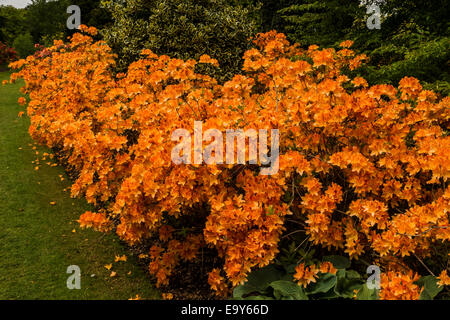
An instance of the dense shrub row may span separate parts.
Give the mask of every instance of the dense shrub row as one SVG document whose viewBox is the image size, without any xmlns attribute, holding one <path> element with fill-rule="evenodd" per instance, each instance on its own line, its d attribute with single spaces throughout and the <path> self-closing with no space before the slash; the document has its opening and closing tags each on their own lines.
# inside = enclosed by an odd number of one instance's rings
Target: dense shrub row
<svg viewBox="0 0 450 320">
<path fill-rule="evenodd" d="M 152 236 L 154 243 L 148 254 L 151 258 L 149 269 L 159 284 L 167 284 L 178 262 L 196 260 L 200 249 L 206 246 L 215 248 L 224 265 L 212 270 L 209 276 L 211 287 L 221 294 L 227 294 L 230 287 L 243 283 L 251 270 L 269 264 L 279 252 L 278 246 L 287 218 L 303 227 L 311 244 L 344 254 L 354 259 L 362 257 L 382 267 L 385 275 L 382 281 L 381 298 L 388 299 L 406 297 L 417 298 L 421 290 L 414 282 L 418 276 L 408 263 L 408 257 L 443 259 L 438 253 L 450 240 L 449 217 L 450 200 L 449 173 L 449 97 L 438 101 L 434 93 L 423 89 L 415 78 L 403 78 L 398 88 L 390 85 L 368 86 L 363 77 L 349 78 L 340 71 L 357 68 L 365 58 L 350 51 L 351 41 L 343 42 L 339 51 L 311 46 L 306 50 L 289 43 L 283 34 L 271 32 L 256 37 L 255 47 L 244 54 L 244 73 L 221 85 L 212 77 L 196 73 L 195 66 L 206 64 L 216 65 L 217 61 L 204 55 L 198 61 L 173 59 L 144 49 L 140 59 L 130 65 L 127 73 L 113 75 L 112 68 L 117 58 L 103 41 L 94 42 L 90 35 L 75 34 L 69 43 L 57 42 L 42 55 L 31 56 L 11 65 L 21 69 L 11 79 L 23 78 L 27 82 L 23 92 L 29 94 L 28 113 L 31 119 L 30 133 L 38 142 L 62 149 L 68 164 L 80 174 L 72 187 L 72 196 L 85 196 L 90 203 L 103 205 L 104 210 L 83 213 L 80 225 L 104 231 L 114 230 L 124 240 L 133 245 Z M 171 150 L 178 143 L 171 140 L 172 132 L 181 127 L 193 132 L 195 120 L 203 121 L 203 129 L 280 129 L 279 173 L 272 176 L 259 175 L 259 165 L 174 165 L 171 160 Z M 305 286 L 314 281 L 317 271 L 332 272 L 333 266 L 328 264 L 320 266 L 298 266 L 295 279 Z M 444 267 L 439 267 L 441 284 L 450 284 Z M 96 29 L 83 27 L 82 31 L 95 35 Z"/>
</svg>

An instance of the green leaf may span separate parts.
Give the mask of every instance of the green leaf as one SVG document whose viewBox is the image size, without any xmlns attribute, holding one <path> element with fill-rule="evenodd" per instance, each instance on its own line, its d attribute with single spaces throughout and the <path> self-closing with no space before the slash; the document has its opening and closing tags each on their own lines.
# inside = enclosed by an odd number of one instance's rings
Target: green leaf
<svg viewBox="0 0 450 320">
<path fill-rule="evenodd" d="M 346 274 L 346 270 L 344 269 L 338 269 L 338 270 L 336 274 L 336 275 L 338 279 L 345 278 Z"/>
<path fill-rule="evenodd" d="M 367 284 L 364 284 L 357 294 L 357 299 L 360 300 L 378 300 L 378 293 L 376 289 L 369 289 L 367 286 Z"/>
<path fill-rule="evenodd" d="M 357 271 L 353 270 L 346 270 L 346 274 L 345 277 L 349 279 L 361 279 L 361 278 L 360 274 Z"/>
<path fill-rule="evenodd" d="M 323 259 L 323 261 L 327 261 L 331 262 L 336 269 L 345 269 L 350 267 L 351 263 L 349 259 L 343 256 L 335 255 L 331 255 L 329 256 L 325 256 Z"/>
<path fill-rule="evenodd" d="M 271 283 L 270 285 L 274 290 L 274 295 L 276 299 L 291 298 L 295 300 L 308 300 L 307 296 L 303 290 L 303 288 L 294 282 L 291 281 L 279 280 Z"/>
<path fill-rule="evenodd" d="M 341 297 L 346 298 L 353 298 L 355 290 L 359 291 L 364 283 L 360 276 L 356 271 L 352 270 L 346 270 L 340 269 L 337 273 L 337 282 L 334 288 L 335 293 Z"/>
<path fill-rule="evenodd" d="M 323 293 L 319 293 L 314 295 L 314 300 L 326 300 L 339 298 L 339 297 L 336 293 L 333 288 L 328 291 L 329 292 Z"/>
<path fill-rule="evenodd" d="M 336 285 L 337 281 L 337 279 L 336 275 L 330 273 L 326 273 L 318 278 L 316 282 L 309 285 L 308 287 L 307 294 L 310 295 L 320 293 L 325 293 L 327 292 Z"/>
<path fill-rule="evenodd" d="M 240 285 L 235 287 L 233 291 L 233 298 L 236 299 L 244 299 L 243 296 L 255 292 L 260 293 L 254 287 L 244 284 L 245 285 Z"/>
<path fill-rule="evenodd" d="M 259 295 L 257 296 L 251 296 L 244 299 L 246 300 L 274 300 L 274 298 L 267 296 Z"/>
<path fill-rule="evenodd" d="M 233 298 L 240 298 L 251 293 L 256 293 L 261 294 L 266 292 L 271 282 L 278 280 L 283 277 L 284 273 L 272 265 L 270 265 L 263 268 L 255 270 L 249 274 L 247 282 L 242 285 L 236 287 L 233 291 Z"/>
<path fill-rule="evenodd" d="M 415 282 L 419 286 L 424 288 L 419 298 L 421 300 L 433 300 L 439 292 L 441 292 L 443 288 L 437 285 L 437 278 L 431 275 L 427 276 L 425 276 L 420 278 L 419 280 Z"/>
</svg>

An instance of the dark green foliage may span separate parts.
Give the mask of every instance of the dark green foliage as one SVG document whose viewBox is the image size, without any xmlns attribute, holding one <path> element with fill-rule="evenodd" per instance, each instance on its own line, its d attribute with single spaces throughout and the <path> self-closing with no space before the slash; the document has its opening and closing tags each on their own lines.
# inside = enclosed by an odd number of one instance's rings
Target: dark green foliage
<svg viewBox="0 0 450 320">
<path fill-rule="evenodd" d="M 312 282 L 305 288 L 297 284 L 293 277 L 295 267 L 298 263 L 300 255 L 302 258 L 302 262 L 308 264 L 318 263 L 318 260 L 312 258 L 313 252 L 307 254 L 301 249 L 297 251 L 293 248 L 289 247 L 275 263 L 258 270 L 251 272 L 247 281 L 242 285 L 236 287 L 233 292 L 233 299 L 246 300 L 310 300 L 333 299 L 353 299 L 356 291 L 356 298 L 360 300 L 374 300 L 378 299 L 378 294 L 377 290 L 368 288 L 363 277 L 355 271 L 350 269 L 350 260 L 342 256 L 332 256 L 324 257 L 322 261 L 331 261 L 338 270 L 336 274 L 326 273 L 319 273 L 316 282 Z"/>
<path fill-rule="evenodd" d="M 432 276 L 433 275 L 429 275 L 421 278 L 415 283 L 424 289 L 423 290 L 419 298 L 421 300 L 433 300 L 443 289 L 443 287 L 438 285 L 436 277 Z"/>
<path fill-rule="evenodd" d="M 412 76 L 420 79 L 426 89 L 433 90 L 440 93 L 445 96 L 449 94 L 450 90 L 450 76 L 449 72 L 450 50 L 450 37 L 426 41 L 420 45 L 409 48 L 405 47 L 396 47 L 392 45 L 383 46 L 374 51 L 372 57 L 376 58 L 381 55 L 387 55 L 391 53 L 399 52 L 403 56 L 390 64 L 374 66 L 373 63 L 365 69 L 365 78 L 371 83 L 385 83 L 396 84 L 405 76 Z"/>
<path fill-rule="evenodd" d="M 98 29 L 104 28 L 107 25 L 112 22 L 111 17 L 109 13 L 105 8 L 101 6 L 101 0 L 69 0 L 70 5 L 78 5 L 81 10 L 81 23 L 85 25 L 96 27 Z"/>
<path fill-rule="evenodd" d="M 25 58 L 30 55 L 34 54 L 35 50 L 34 44 L 32 36 L 28 33 L 24 33 L 26 34 L 18 35 L 16 38 L 13 43 L 13 46 L 17 52 L 20 58 Z"/>
<path fill-rule="evenodd" d="M 0 6 L 0 41 L 1 41 L 11 46 L 16 36 L 25 33 L 27 30 L 27 25 L 25 13 L 25 10 L 15 8 L 11 6 Z"/>
<path fill-rule="evenodd" d="M 363 73 L 371 84 L 382 83 L 388 83 L 396 85 L 404 76 L 414 76 L 420 80 L 425 88 L 434 90 L 445 96 L 449 94 L 449 67 L 450 55 L 449 50 L 450 40 L 448 16 L 448 9 L 444 1 L 402 1 L 392 0 L 381 6 L 383 16 L 380 30 L 368 30 L 365 26 L 365 18 L 360 18 L 348 38 L 355 39 L 355 47 L 358 51 L 366 53 L 370 58 L 369 65 Z"/>
<path fill-rule="evenodd" d="M 246 6 L 255 6 L 259 8 L 258 13 L 260 25 L 259 26 L 259 32 L 265 32 L 273 30 L 277 30 L 279 32 L 286 32 L 285 28 L 286 24 L 282 16 L 281 10 L 299 2 L 295 0 L 235 0 L 233 2 Z"/>
<path fill-rule="evenodd" d="M 42 41 L 42 39 L 51 39 L 58 38 L 62 35 L 64 35 L 67 29 L 66 22 L 69 15 L 66 12 L 68 6 L 70 1 L 66 0 L 55 1 L 43 0 L 32 0 L 32 2 L 26 9 L 26 20 L 28 32 L 31 34 L 35 43 Z"/>
<path fill-rule="evenodd" d="M 391 0 L 387 1 L 383 1 L 381 5 L 381 10 L 386 16 L 383 22 L 383 28 L 387 29 L 387 31 L 393 31 L 398 30 L 401 25 L 408 21 L 414 21 L 416 24 L 425 28 L 432 34 L 443 34 L 449 31 L 449 19 L 448 19 L 450 11 L 447 0 L 435 0 L 431 1 L 427 0 Z M 371 1 L 377 2 L 376 0 Z"/>
<path fill-rule="evenodd" d="M 357 72 L 372 84 L 387 83 L 395 85 L 405 76 L 416 76 L 425 88 L 434 90 L 444 96 L 450 92 L 449 67 L 449 7 L 446 0 L 427 1 L 423 0 L 367 0 L 366 3 L 379 3 L 382 16 L 380 30 L 369 30 L 365 24 L 369 16 L 366 12 L 366 5 L 362 5 L 360 0 L 188 0 L 130 0 L 126 1 L 78 0 L 33 0 L 31 5 L 24 9 L 17 9 L 11 6 L 0 6 L 0 39 L 11 47 L 17 36 L 31 33 L 34 42 L 49 45 L 56 39 L 64 38 L 74 32 L 66 29 L 67 7 L 73 4 L 80 6 L 82 23 L 102 29 L 105 38 L 119 56 L 118 71 L 124 71 L 131 62 L 139 59 L 139 52 L 144 48 L 150 48 L 156 53 L 184 59 L 197 58 L 206 52 L 221 63 L 221 70 L 211 67 L 199 71 L 216 76 L 221 80 L 228 79 L 233 75 L 240 72 L 242 55 L 249 45 L 248 38 L 259 32 L 274 30 L 286 33 L 289 39 L 306 47 L 311 44 L 317 44 L 323 47 L 337 47 L 341 41 L 349 39 L 355 41 L 353 49 L 370 57 L 369 63 Z"/>
<path fill-rule="evenodd" d="M 112 21 L 107 10 L 99 5 L 102 0 L 32 0 L 31 4 L 24 9 L 18 9 L 11 6 L 0 6 L 0 40 L 12 46 L 16 38 L 20 36 L 19 42 L 23 43 L 25 34 L 31 34 L 33 43 L 39 43 L 48 46 L 52 45 L 54 40 L 63 39 L 77 31 L 68 29 L 66 23 L 70 15 L 66 9 L 71 5 L 78 5 L 81 10 L 81 23 L 98 28 L 102 28 Z"/>
<path fill-rule="evenodd" d="M 280 10 L 279 13 L 286 23 L 285 30 L 288 35 L 290 40 L 299 43 L 304 46 L 315 44 L 319 44 L 325 47 L 334 45 L 346 35 L 350 31 L 353 24 L 353 18 L 359 7 L 359 1 L 353 0 L 330 0 L 326 1 L 311 0 L 295 1 L 297 3 Z"/>
<path fill-rule="evenodd" d="M 142 49 L 147 48 L 158 54 L 163 54 L 182 59 L 198 58 L 205 53 L 218 60 L 221 66 L 220 70 L 208 70 L 207 74 L 212 74 L 222 79 L 226 79 L 239 72 L 241 67 L 241 58 L 243 54 L 249 47 L 249 38 L 256 33 L 256 22 L 250 18 L 248 9 L 239 6 L 233 7 L 223 0 L 173 0 L 169 1 L 159 0 L 129 0 L 125 4 L 109 1 L 103 2 L 111 12 L 114 21 L 113 25 L 103 30 L 105 39 L 119 57 L 118 66 L 122 71 L 132 62 L 138 59 Z"/>
<path fill-rule="evenodd" d="M 324 47 L 336 47 L 341 41 L 349 39 L 355 41 L 353 49 L 360 53 L 365 53 L 370 59 L 367 66 L 360 70 L 362 76 L 366 77 L 370 84 L 390 83 L 396 86 L 402 77 L 413 76 L 419 79 L 425 88 L 434 90 L 445 96 L 449 94 L 449 63 L 450 59 L 449 48 L 449 17 L 448 1 L 440 0 L 433 1 L 415 0 L 392 0 L 388 1 L 366 0 L 367 4 L 379 4 L 381 13 L 381 29 L 368 29 L 366 22 L 371 14 L 367 14 L 367 5 L 361 5 L 360 0 L 346 0 L 342 1 L 334 0 L 301 0 L 280 10 L 277 14 L 282 14 L 284 25 L 280 30 L 284 30 L 290 39 L 299 43 L 304 46 L 315 44 Z"/>
</svg>

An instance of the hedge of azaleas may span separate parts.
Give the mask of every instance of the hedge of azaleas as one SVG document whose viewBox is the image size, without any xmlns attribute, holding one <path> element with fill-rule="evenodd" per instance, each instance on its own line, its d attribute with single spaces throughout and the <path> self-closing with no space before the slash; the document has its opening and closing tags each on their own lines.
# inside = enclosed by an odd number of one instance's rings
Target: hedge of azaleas
<svg viewBox="0 0 450 320">
<path fill-rule="evenodd" d="M 308 50 L 289 44 L 284 35 L 273 32 L 259 35 L 255 41 L 255 48 L 245 52 L 244 75 L 239 75 L 222 85 L 211 77 L 195 73 L 195 64 L 206 63 L 217 65 L 217 61 L 204 56 L 198 61 L 184 61 L 156 55 L 144 49 L 141 59 L 130 66 L 127 73 L 114 75 L 111 70 L 116 58 L 104 42 L 94 42 L 89 34 L 96 34 L 96 29 L 81 27 L 87 35 L 75 34 L 69 43 L 57 42 L 42 55 L 27 58 L 11 65 L 21 69 L 11 79 L 24 78 L 30 99 L 27 111 L 31 119 L 30 134 L 39 142 L 62 150 L 67 164 L 80 174 L 72 187 L 72 196 L 85 196 L 90 203 L 101 204 L 100 212 L 85 212 L 80 219 L 80 225 L 106 231 L 114 229 L 121 238 L 132 245 L 152 236 L 155 242 L 150 251 L 150 270 L 159 285 L 166 284 L 177 263 L 197 259 L 199 250 L 204 246 L 215 247 L 224 267 L 213 269 L 209 275 L 210 286 L 221 294 L 227 294 L 229 288 L 243 282 L 251 269 L 269 264 L 277 254 L 286 216 L 305 224 L 306 232 L 313 244 L 344 252 L 355 260 L 363 254 L 371 257 L 388 272 L 389 280 L 382 278 L 381 298 L 388 299 L 418 297 L 419 289 L 413 282 L 415 271 L 398 267 L 404 257 L 416 255 L 423 258 L 433 254 L 431 246 L 449 241 L 450 176 L 449 97 L 438 100 L 434 92 L 423 90 L 417 79 L 404 77 L 397 88 L 390 85 L 369 86 L 363 78 L 349 78 L 341 72 L 355 70 L 365 59 L 349 49 L 351 41 L 343 42 L 339 51 L 311 46 Z M 203 121 L 203 130 L 215 128 L 224 132 L 228 129 L 280 129 L 279 173 L 271 176 L 259 175 L 258 165 L 174 165 L 171 160 L 171 150 L 177 144 L 170 136 L 178 127 L 193 131 L 195 120 Z M 184 224 L 187 234 L 175 232 L 175 221 L 204 221 L 202 228 Z M 446 271 L 442 269 L 441 284 L 449 284 Z"/>
</svg>

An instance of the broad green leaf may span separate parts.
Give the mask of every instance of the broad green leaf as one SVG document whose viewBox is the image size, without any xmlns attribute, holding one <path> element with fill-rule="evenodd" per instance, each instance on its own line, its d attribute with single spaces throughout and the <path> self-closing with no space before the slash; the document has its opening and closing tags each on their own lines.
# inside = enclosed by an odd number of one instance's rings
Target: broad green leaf
<svg viewBox="0 0 450 320">
<path fill-rule="evenodd" d="M 325 293 L 327 292 L 336 285 L 337 281 L 337 279 L 336 275 L 330 273 L 326 273 L 318 278 L 316 282 L 309 285 L 308 287 L 307 294 L 310 295 L 318 293 Z"/>
<path fill-rule="evenodd" d="M 267 288 L 272 282 L 280 279 L 284 275 L 283 271 L 273 265 L 269 265 L 265 267 L 260 269 L 258 269 L 253 271 L 249 274 L 247 284 L 251 285 L 258 289 L 263 290 Z"/>
<path fill-rule="evenodd" d="M 376 289 L 369 289 L 367 286 L 367 284 L 364 284 L 357 294 L 357 299 L 360 300 L 378 300 L 378 293 Z"/>
<path fill-rule="evenodd" d="M 261 292 L 252 286 L 251 285 L 247 285 L 243 284 L 245 285 L 240 285 L 235 287 L 233 291 L 233 298 L 238 299 L 245 299 L 242 297 L 251 293 L 255 293 L 260 294 Z"/>
<path fill-rule="evenodd" d="M 359 291 L 364 283 L 360 276 L 356 271 L 352 270 L 338 270 L 337 275 L 337 282 L 334 288 L 335 293 L 344 298 L 353 298 L 355 291 Z"/>
<path fill-rule="evenodd" d="M 344 269 L 338 269 L 338 270 L 336 274 L 336 275 L 338 279 L 345 278 L 346 274 L 346 270 Z"/>
<path fill-rule="evenodd" d="M 346 278 L 351 279 L 361 279 L 361 277 L 359 273 L 357 271 L 353 270 L 346 270 Z"/>
<path fill-rule="evenodd" d="M 279 299 L 284 298 L 291 298 L 297 300 L 308 300 L 307 296 L 303 290 L 303 288 L 294 282 L 291 281 L 279 280 L 271 283 L 270 285 L 274 290 L 274 294 L 275 298 Z"/>
<path fill-rule="evenodd" d="M 424 288 L 419 298 L 421 300 L 433 300 L 436 295 L 440 292 L 442 291 L 443 287 L 438 286 L 437 283 L 437 278 L 431 275 L 427 276 L 425 276 L 420 278 L 419 280 L 415 282 L 419 286 Z"/>
<path fill-rule="evenodd" d="M 251 296 L 244 299 L 246 300 L 274 300 L 274 298 L 267 296 L 259 295 L 257 296 Z"/>
<path fill-rule="evenodd" d="M 271 282 L 281 279 L 284 275 L 284 273 L 272 265 L 270 265 L 263 268 L 255 270 L 249 274 L 247 282 L 242 285 L 236 287 L 233 292 L 233 298 L 241 298 L 246 295 L 251 293 L 262 294 L 266 293 L 268 287 Z"/>
</svg>

